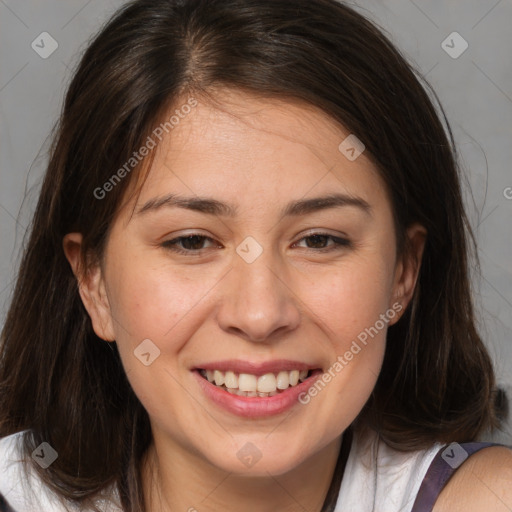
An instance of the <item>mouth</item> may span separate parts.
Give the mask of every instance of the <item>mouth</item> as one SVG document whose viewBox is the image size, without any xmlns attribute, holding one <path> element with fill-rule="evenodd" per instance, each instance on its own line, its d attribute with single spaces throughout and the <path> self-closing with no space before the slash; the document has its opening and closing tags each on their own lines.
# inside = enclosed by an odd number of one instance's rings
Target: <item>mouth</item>
<svg viewBox="0 0 512 512">
<path fill-rule="evenodd" d="M 244 397 L 253 397 L 266 398 L 278 395 L 298 386 L 302 383 L 307 381 L 322 372 L 320 368 L 314 369 L 303 369 L 283 370 L 276 372 L 270 372 L 258 375 L 249 373 L 238 373 L 234 369 L 225 371 L 218 369 L 204 369 L 198 368 L 196 370 L 200 376 L 211 384 L 233 395 Z"/>
<path fill-rule="evenodd" d="M 210 402 L 228 412 L 240 417 L 253 419 L 276 416 L 301 404 L 299 397 L 308 390 L 323 373 L 321 368 L 298 361 L 281 359 L 263 362 L 236 360 L 227 360 L 200 364 L 191 370 L 205 396 Z"/>
</svg>

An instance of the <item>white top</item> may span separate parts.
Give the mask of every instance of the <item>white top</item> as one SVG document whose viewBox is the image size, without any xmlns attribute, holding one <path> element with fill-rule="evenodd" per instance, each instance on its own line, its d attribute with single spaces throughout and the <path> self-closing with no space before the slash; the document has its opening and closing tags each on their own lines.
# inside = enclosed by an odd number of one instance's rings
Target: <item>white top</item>
<svg viewBox="0 0 512 512">
<path fill-rule="evenodd" d="M 437 453 L 444 445 L 440 443 L 434 443 L 429 449 L 406 452 L 401 452 L 390 447 L 381 440 L 375 431 L 370 431 L 364 438 L 355 432 L 351 448 L 346 465 L 335 510 L 335 512 L 357 511 L 362 512 L 410 512 L 423 479 L 432 461 Z"/>
<path fill-rule="evenodd" d="M 443 445 L 438 443 L 425 450 L 409 452 L 400 452 L 389 447 L 381 440 L 375 432 L 371 431 L 363 437 L 355 432 L 341 485 L 335 512 L 343 512 L 354 510 L 361 512 L 410 512 L 421 483 L 430 464 L 437 452 Z M 70 505 L 66 507 L 40 480 L 30 468 L 29 483 L 22 476 L 22 464 L 20 460 L 18 447 L 23 432 L 0 439 L 0 492 L 16 512 L 74 512 L 80 510 Z M 118 498 L 117 492 L 111 492 L 112 500 L 98 499 L 96 505 L 104 512 L 122 512 Z"/>
<path fill-rule="evenodd" d="M 29 473 L 27 482 L 21 457 L 21 444 L 23 431 L 10 436 L 0 439 L 0 492 L 15 512 L 88 512 L 68 502 L 64 502 L 44 484 L 29 464 L 25 465 Z M 106 492 L 104 496 L 96 500 L 96 506 L 103 512 L 123 512 L 119 501 L 115 502 L 118 498 L 117 492 Z M 111 499 L 105 499 L 106 495 Z"/>
</svg>

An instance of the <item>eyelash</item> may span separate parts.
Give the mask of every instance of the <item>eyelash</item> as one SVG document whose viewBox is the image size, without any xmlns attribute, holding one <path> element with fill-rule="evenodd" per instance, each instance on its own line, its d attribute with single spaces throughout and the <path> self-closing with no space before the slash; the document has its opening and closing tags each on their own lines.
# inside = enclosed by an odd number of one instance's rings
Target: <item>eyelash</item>
<svg viewBox="0 0 512 512">
<path fill-rule="evenodd" d="M 192 256 L 200 256 L 203 249 L 194 250 L 190 249 L 186 250 L 178 247 L 177 244 L 189 238 L 195 237 L 213 242 L 213 239 L 204 235 L 191 233 L 192 234 L 176 238 L 162 243 L 161 246 L 166 249 L 177 253 Z M 314 252 L 326 253 L 328 252 L 340 250 L 344 248 L 350 248 L 352 245 L 348 239 L 336 237 L 327 233 L 316 232 L 308 235 L 300 239 L 297 243 L 309 238 L 318 236 L 327 238 L 333 240 L 335 245 L 328 248 L 322 248 L 318 249 L 310 248 L 305 248 Z"/>
</svg>

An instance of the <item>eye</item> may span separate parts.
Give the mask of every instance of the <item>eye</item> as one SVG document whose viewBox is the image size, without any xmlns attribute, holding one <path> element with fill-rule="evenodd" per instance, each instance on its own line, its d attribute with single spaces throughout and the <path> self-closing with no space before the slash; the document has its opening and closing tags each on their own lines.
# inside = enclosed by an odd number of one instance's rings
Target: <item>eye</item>
<svg viewBox="0 0 512 512">
<path fill-rule="evenodd" d="M 306 248 L 314 250 L 316 252 L 329 252 L 333 250 L 338 250 L 344 247 L 350 247 L 351 243 L 348 239 L 344 238 L 336 237 L 327 233 L 312 233 L 305 237 L 304 237 L 293 245 L 306 240 L 306 247 Z M 326 245 L 330 239 L 333 243 L 330 245 Z M 311 241 L 309 243 L 307 241 Z"/>
<path fill-rule="evenodd" d="M 166 241 L 160 245 L 165 248 L 174 252 L 191 256 L 198 256 L 208 247 L 204 247 L 205 242 L 211 243 L 211 247 L 219 247 L 212 238 L 196 233 Z M 315 252 L 329 252 L 351 246 L 351 242 L 345 238 L 336 237 L 327 233 L 312 233 L 307 236 L 302 238 L 293 245 L 296 246 L 303 241 L 307 242 L 305 248 Z M 333 243 L 328 244 L 329 240 Z"/>
<path fill-rule="evenodd" d="M 198 252 L 202 250 L 204 242 L 207 241 L 213 242 L 213 239 L 199 234 L 191 234 L 191 235 L 179 237 L 162 243 L 162 247 L 171 250 L 180 254 L 195 255 L 193 256 L 199 255 Z"/>
</svg>

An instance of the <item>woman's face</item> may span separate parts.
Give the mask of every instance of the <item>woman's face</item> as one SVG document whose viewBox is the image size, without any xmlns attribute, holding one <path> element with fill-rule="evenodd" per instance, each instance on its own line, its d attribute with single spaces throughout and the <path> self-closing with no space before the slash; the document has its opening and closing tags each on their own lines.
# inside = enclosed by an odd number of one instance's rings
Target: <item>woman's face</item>
<svg viewBox="0 0 512 512">
<path fill-rule="evenodd" d="M 375 385 L 383 360 L 387 327 L 397 321 L 411 294 L 418 267 L 398 258 L 391 207 L 383 182 L 364 152 L 359 156 L 341 143 L 350 133 L 341 131 L 325 114 L 297 104 L 257 99 L 225 90 L 221 110 L 202 102 L 190 110 L 156 148 L 154 164 L 135 204 L 126 204 L 113 224 L 102 265 L 80 290 L 98 336 L 116 341 L 128 379 L 150 417 L 155 441 L 229 472 L 257 475 L 281 474 L 297 466 L 335 440 L 360 412 Z M 409 231 L 414 242 L 420 234 Z M 206 380 L 214 376 L 220 386 Z M 240 388 L 250 390 L 239 397 Z M 321 201 L 327 195 L 338 199 Z M 307 391 L 316 382 L 316 391 Z"/>
</svg>

